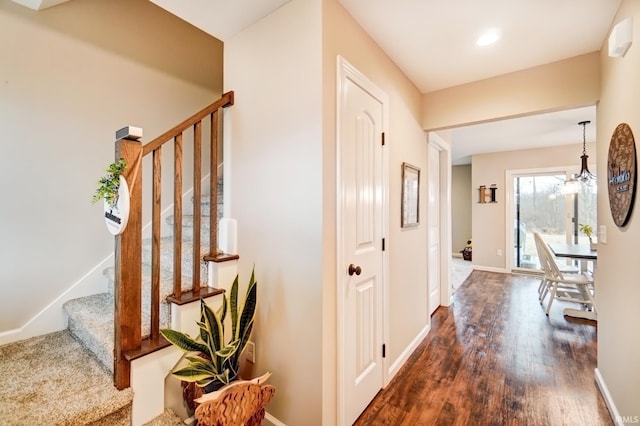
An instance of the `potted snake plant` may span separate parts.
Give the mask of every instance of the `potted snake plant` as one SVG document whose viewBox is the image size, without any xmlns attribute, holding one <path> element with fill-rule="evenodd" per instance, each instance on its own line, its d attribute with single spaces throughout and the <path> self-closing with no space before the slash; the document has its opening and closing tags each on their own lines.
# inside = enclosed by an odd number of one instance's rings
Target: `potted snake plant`
<svg viewBox="0 0 640 426">
<path fill-rule="evenodd" d="M 167 328 L 160 331 L 167 341 L 186 353 L 185 358 L 187 362 L 185 366 L 179 366 L 171 372 L 173 376 L 185 382 L 194 383 L 206 393 L 212 392 L 219 389 L 237 378 L 240 370 L 240 357 L 248 342 L 254 323 L 257 298 L 257 287 L 254 271 L 252 272 L 244 300 L 241 303 L 238 299 L 238 276 L 234 279 L 229 296 L 223 296 L 222 305 L 216 312 L 201 299 L 201 318 L 197 324 L 199 328 L 199 335 L 191 337 L 185 333 Z M 225 326 L 226 315 L 230 315 L 230 322 L 231 330 Z"/>
</svg>

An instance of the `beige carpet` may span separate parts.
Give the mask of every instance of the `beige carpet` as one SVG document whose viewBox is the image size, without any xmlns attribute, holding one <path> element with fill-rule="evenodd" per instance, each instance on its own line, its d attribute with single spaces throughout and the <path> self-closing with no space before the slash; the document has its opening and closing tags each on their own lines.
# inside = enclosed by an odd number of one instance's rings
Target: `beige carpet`
<svg viewBox="0 0 640 426">
<path fill-rule="evenodd" d="M 93 357 L 66 331 L 62 331 L 14 343 L 0 347 L 0 424 L 13 426 L 38 425 L 72 425 L 105 424 L 103 419 L 108 418 L 110 424 L 119 424 L 123 421 L 130 421 L 130 411 L 133 393 L 130 388 L 119 392 L 113 385 L 111 377 Z"/>
<path fill-rule="evenodd" d="M 144 425 L 145 426 L 183 426 L 186 424 L 172 411 L 168 409 L 161 415 Z"/>
</svg>

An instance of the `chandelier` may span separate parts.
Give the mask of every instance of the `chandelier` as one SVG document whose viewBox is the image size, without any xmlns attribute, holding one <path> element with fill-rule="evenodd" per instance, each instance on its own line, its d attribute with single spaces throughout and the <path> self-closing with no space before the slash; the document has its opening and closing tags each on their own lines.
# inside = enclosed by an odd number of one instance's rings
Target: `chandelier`
<svg viewBox="0 0 640 426">
<path fill-rule="evenodd" d="M 564 194 L 575 194 L 579 192 L 580 184 L 592 185 L 596 180 L 596 176 L 588 170 L 588 156 L 586 153 L 586 125 L 591 123 L 588 120 L 577 123 L 583 127 L 583 151 L 581 157 L 581 170 L 577 175 L 573 175 L 570 179 L 565 182 L 563 190 Z"/>
</svg>

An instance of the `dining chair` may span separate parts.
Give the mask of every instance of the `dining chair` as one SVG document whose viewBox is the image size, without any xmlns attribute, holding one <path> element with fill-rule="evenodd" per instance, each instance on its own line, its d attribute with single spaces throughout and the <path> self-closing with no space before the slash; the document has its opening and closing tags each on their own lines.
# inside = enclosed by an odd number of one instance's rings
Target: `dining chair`
<svg viewBox="0 0 640 426">
<path fill-rule="evenodd" d="M 538 232 L 534 232 L 534 237 L 544 274 L 542 281 L 539 287 L 539 298 L 540 302 L 544 307 L 544 300 L 548 295 L 549 299 L 544 312 L 548 315 L 551 307 L 554 300 L 559 300 L 578 303 L 595 310 L 595 305 L 592 294 L 594 282 L 592 278 L 586 275 L 579 273 L 574 273 L 566 274 L 561 271 L 550 248 Z"/>
<path fill-rule="evenodd" d="M 533 234 L 540 265 L 543 267 L 543 263 L 542 258 L 545 254 L 544 250 L 544 246 L 546 246 L 546 243 L 543 239 L 539 233 L 534 231 Z M 561 273 L 566 274 L 573 274 L 580 273 L 580 269 L 572 265 L 568 265 L 565 261 L 558 259 L 554 256 L 553 258 L 557 265 Z M 543 276 L 538 287 L 538 297 L 541 302 L 545 297 L 549 289 L 547 280 Z"/>
</svg>

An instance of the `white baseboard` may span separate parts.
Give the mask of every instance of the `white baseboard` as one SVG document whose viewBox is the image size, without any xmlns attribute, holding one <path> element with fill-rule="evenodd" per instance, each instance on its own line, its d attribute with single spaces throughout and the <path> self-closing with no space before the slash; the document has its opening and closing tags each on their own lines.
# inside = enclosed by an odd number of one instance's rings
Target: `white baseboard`
<svg viewBox="0 0 640 426">
<path fill-rule="evenodd" d="M 282 422 L 270 414 L 270 413 L 267 412 L 266 411 L 264 420 L 269 422 L 271 425 L 276 426 L 286 426 L 286 424 Z"/>
<path fill-rule="evenodd" d="M 102 273 L 104 269 L 113 264 L 113 254 L 111 254 L 88 272 L 28 321 L 21 327 L 11 330 L 0 332 L 0 345 L 6 344 L 66 329 L 67 325 L 67 319 L 62 307 L 65 302 L 72 299 L 91 295 L 107 291 L 107 280 Z"/>
<path fill-rule="evenodd" d="M 600 372 L 598 368 L 594 369 L 595 375 L 595 380 L 606 404 L 612 419 L 617 426 L 624 426 L 624 423 L 622 421 L 622 417 L 618 411 L 616 406 L 605 382 L 603 377 Z"/>
<path fill-rule="evenodd" d="M 476 265 L 474 263 L 473 268 L 475 270 L 490 272 L 503 273 L 508 273 L 508 271 L 504 268 L 499 268 L 486 266 Z"/>
<path fill-rule="evenodd" d="M 0 345 L 2 345 L 37 336 L 67 329 L 67 318 L 63 311 L 62 306 L 66 301 L 108 291 L 107 286 L 107 279 L 103 274 L 104 269 L 114 264 L 114 254 L 112 253 L 56 298 L 21 327 L 0 332 Z M 167 227 L 166 218 L 173 213 L 173 203 L 161 212 L 161 223 L 163 228 Z M 183 194 L 183 205 L 187 206 L 191 205 L 189 198 L 193 195 L 193 187 Z M 209 187 L 209 173 L 201 179 L 203 194 Z M 143 236 L 150 237 L 151 223 L 147 223 L 142 230 Z M 190 212 L 189 208 L 185 208 L 184 213 Z"/>
<path fill-rule="evenodd" d="M 387 381 L 384 386 L 390 382 L 400 369 L 406 362 L 410 356 L 424 339 L 427 335 L 431 328 L 430 321 L 425 326 L 418 334 L 403 351 L 400 355 L 392 364 L 389 368 L 387 376 Z"/>
</svg>

